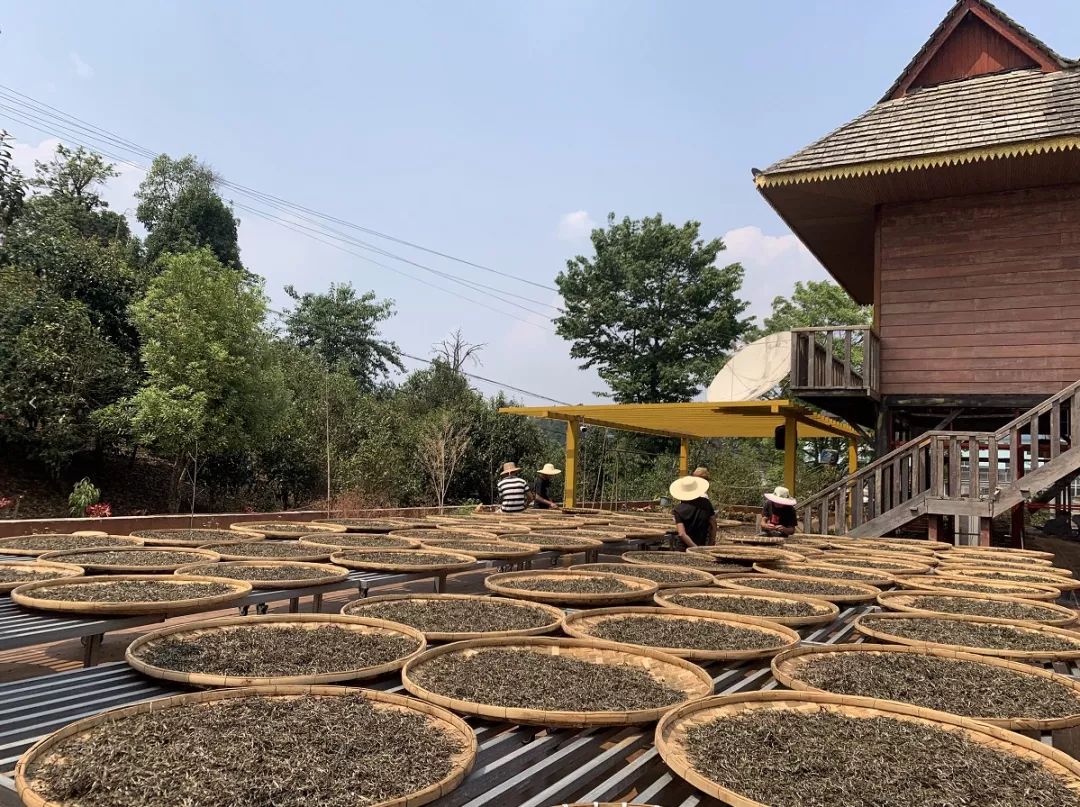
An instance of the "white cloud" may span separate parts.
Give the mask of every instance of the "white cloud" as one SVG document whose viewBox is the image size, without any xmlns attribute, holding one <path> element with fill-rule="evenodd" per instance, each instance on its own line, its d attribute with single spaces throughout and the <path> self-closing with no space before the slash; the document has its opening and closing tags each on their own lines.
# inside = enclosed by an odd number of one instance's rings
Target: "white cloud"
<svg viewBox="0 0 1080 807">
<path fill-rule="evenodd" d="M 85 79 L 91 78 L 94 74 L 93 68 L 83 60 L 77 52 L 72 51 L 69 55 L 69 59 L 76 75 L 80 78 Z"/>
<path fill-rule="evenodd" d="M 727 248 L 720 256 L 721 262 L 741 262 L 746 272 L 740 295 L 751 303 L 747 313 L 757 316 L 759 321 L 770 313 L 772 300 L 779 295 L 790 296 L 796 281 L 819 280 L 829 279 L 824 269 L 796 236 L 791 233 L 779 236 L 766 235 L 757 226 L 744 226 L 727 232 L 722 238 Z"/>
<path fill-rule="evenodd" d="M 560 218 L 556 234 L 558 240 L 571 241 L 587 238 L 596 226 L 596 223 L 584 209 L 564 214 Z"/>
</svg>

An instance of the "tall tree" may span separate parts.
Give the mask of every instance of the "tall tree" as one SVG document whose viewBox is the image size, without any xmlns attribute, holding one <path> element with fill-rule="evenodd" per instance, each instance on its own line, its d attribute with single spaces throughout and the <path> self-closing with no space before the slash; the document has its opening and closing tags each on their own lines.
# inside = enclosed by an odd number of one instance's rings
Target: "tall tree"
<svg viewBox="0 0 1080 807">
<path fill-rule="evenodd" d="M 465 364 L 480 365 L 479 353 L 486 347 L 485 343 L 474 344 L 466 341 L 460 328 L 432 347 L 435 357 L 449 366 L 456 372 L 461 372 Z"/>
<path fill-rule="evenodd" d="M 802 327 L 856 325 L 868 325 L 872 320 L 872 307 L 857 304 L 838 284 L 827 281 L 796 281 L 791 297 L 777 296 L 772 302 L 772 314 L 764 319 L 761 335 L 770 334 Z"/>
<path fill-rule="evenodd" d="M 611 213 L 606 227 L 592 230 L 593 259 L 577 255 L 555 279 L 565 302 L 563 314 L 555 320 L 558 334 L 572 341 L 571 356 L 585 360 L 581 367 L 596 367 L 618 402 L 669 402 L 690 400 L 725 362 L 728 353 L 752 323 L 741 317 L 748 305 L 737 297 L 744 271 L 739 264 L 715 265 L 724 245 L 720 238 L 705 242 L 700 237 L 700 224 L 691 220 L 680 227 L 663 221 L 661 214 L 637 221 L 626 218 L 618 222 Z"/>
<path fill-rule="evenodd" d="M 120 175 L 114 165 L 106 162 L 100 155 L 88 151 L 81 146 L 73 150 L 59 143 L 52 159 L 48 161 L 35 161 L 36 175 L 29 183 L 59 199 L 66 199 L 82 205 L 88 210 L 107 206 L 98 194 L 97 189 L 108 180 Z"/>
<path fill-rule="evenodd" d="M 357 295 L 350 283 L 340 285 L 332 283 L 327 294 L 299 293 L 290 285 L 284 289 L 297 305 L 285 315 L 286 334 L 293 344 L 312 351 L 319 356 L 331 367 L 351 375 L 362 389 L 370 390 L 394 368 L 403 369 L 396 344 L 380 338 L 378 325 L 392 316 L 394 312 L 392 300 L 378 300 L 373 291 Z"/>
<path fill-rule="evenodd" d="M 5 130 L 0 129 L 0 245 L 3 244 L 6 230 L 21 212 L 24 203 L 26 192 L 26 181 L 21 172 L 13 164 L 13 140 Z"/>
</svg>

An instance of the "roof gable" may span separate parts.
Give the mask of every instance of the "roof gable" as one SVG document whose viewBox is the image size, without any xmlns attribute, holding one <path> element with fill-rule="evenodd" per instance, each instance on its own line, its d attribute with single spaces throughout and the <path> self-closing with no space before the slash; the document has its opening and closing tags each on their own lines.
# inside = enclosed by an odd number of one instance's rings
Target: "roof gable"
<svg viewBox="0 0 1080 807">
<path fill-rule="evenodd" d="M 1036 68 L 1046 72 L 1054 72 L 1072 64 L 985 0 L 958 0 L 949 13 L 891 87 L 882 100 L 896 99 L 915 89 L 1007 70 Z"/>
</svg>

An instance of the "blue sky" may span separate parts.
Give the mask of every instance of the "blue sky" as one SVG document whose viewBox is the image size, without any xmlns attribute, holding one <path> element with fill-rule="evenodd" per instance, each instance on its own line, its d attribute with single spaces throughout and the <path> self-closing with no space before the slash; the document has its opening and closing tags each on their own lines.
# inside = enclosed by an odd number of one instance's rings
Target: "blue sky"
<svg viewBox="0 0 1080 807">
<path fill-rule="evenodd" d="M 611 212 L 638 217 L 659 212 L 672 221 L 700 220 L 705 237 L 725 237 L 729 260 L 741 260 L 748 271 L 743 294 L 760 316 L 774 295 L 789 293 L 795 279 L 818 279 L 825 274 L 753 190 L 749 172 L 790 153 L 868 108 L 878 99 L 952 5 L 945 0 L 884 3 L 862 0 L 743 2 L 726 1 L 430 2 L 58 2 L 9 3 L 0 13 L 0 83 L 157 151 L 196 154 L 230 180 L 548 286 L 567 258 L 588 250 L 587 228 Z M 240 210 L 242 259 L 265 278 L 274 305 L 284 305 L 283 285 L 314 292 L 344 280 L 395 300 L 398 313 L 384 333 L 417 356 L 459 326 L 470 341 L 487 343 L 478 373 L 566 401 L 589 401 L 603 385 L 593 372 L 580 371 L 545 318 L 490 300 L 491 311 L 326 246 Z M 1069 57 L 1080 50 L 1064 33 L 1080 30 L 1080 4 L 1072 0 L 1002 0 L 999 7 Z M 552 305 L 555 294 L 382 241 L 379 246 L 412 260 Z M 0 125 L 15 134 L 23 164 L 52 149 L 50 137 L 0 110 Z M 123 165 L 123 175 L 108 196 L 116 210 L 129 210 L 140 171 Z M 390 258 L 378 261 L 452 289 L 450 283 Z"/>
</svg>

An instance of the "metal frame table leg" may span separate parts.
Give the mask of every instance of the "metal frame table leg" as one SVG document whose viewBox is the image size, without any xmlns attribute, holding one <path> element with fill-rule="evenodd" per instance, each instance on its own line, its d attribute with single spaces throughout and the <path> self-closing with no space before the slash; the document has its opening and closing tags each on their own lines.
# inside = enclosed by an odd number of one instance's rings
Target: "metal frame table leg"
<svg viewBox="0 0 1080 807">
<path fill-rule="evenodd" d="M 312 595 L 312 613 L 321 613 L 322 609 L 323 601 L 323 597 L 322 593 L 316 593 Z"/>
<path fill-rule="evenodd" d="M 95 635 L 85 636 L 80 639 L 83 646 L 83 667 L 94 667 L 97 663 L 97 656 L 103 640 L 103 634 L 93 634 Z"/>
</svg>

